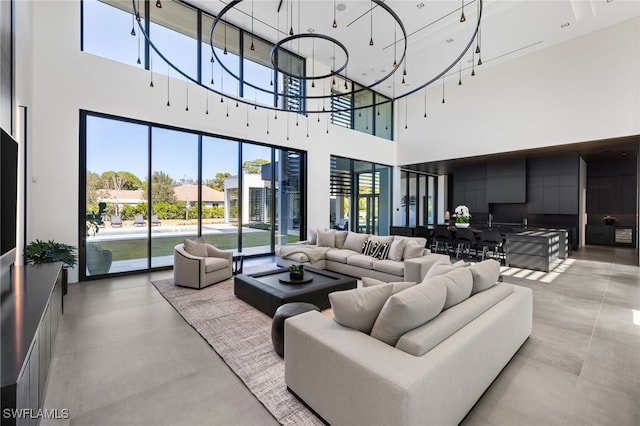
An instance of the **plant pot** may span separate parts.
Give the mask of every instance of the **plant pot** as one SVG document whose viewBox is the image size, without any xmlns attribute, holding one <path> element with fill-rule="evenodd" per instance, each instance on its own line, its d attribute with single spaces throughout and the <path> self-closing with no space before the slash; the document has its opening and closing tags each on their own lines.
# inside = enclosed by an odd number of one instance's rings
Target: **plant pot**
<svg viewBox="0 0 640 426">
<path fill-rule="evenodd" d="M 455 227 L 458 228 L 467 228 L 471 225 L 468 223 L 455 223 Z"/>
<path fill-rule="evenodd" d="M 289 276 L 291 280 L 302 280 L 304 277 L 304 273 L 289 273 Z"/>
<path fill-rule="evenodd" d="M 113 259 L 113 254 L 111 250 L 99 250 L 95 248 L 88 246 L 86 254 L 86 266 L 88 270 L 90 275 L 96 275 L 107 274 L 111 267 Z"/>
</svg>

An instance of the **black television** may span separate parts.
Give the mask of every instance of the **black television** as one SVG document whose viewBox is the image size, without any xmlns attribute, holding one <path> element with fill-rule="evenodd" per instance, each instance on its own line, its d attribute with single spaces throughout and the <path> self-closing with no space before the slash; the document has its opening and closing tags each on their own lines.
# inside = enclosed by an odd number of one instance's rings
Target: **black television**
<svg viewBox="0 0 640 426">
<path fill-rule="evenodd" d="M 8 133 L 4 129 L 0 129 L 1 133 L 0 158 L 0 272 L 4 270 L 15 262 L 16 248 L 17 210 L 18 186 L 18 144 L 14 138 Z"/>
</svg>

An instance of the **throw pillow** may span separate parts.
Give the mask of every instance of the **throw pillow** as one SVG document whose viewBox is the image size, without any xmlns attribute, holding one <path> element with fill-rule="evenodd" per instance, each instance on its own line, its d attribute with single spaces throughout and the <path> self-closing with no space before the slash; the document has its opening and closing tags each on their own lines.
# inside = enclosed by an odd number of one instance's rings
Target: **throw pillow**
<svg viewBox="0 0 640 426">
<path fill-rule="evenodd" d="M 312 245 L 316 245 L 317 243 L 317 232 L 316 228 L 309 228 L 308 232 L 309 236 L 308 240 L 308 244 Z"/>
<path fill-rule="evenodd" d="M 500 273 L 500 262 L 490 259 L 471 265 L 469 268 L 471 271 L 473 279 L 473 288 L 471 293 L 472 295 L 485 290 L 495 285 L 498 281 Z"/>
<path fill-rule="evenodd" d="M 203 257 L 207 257 L 207 249 L 205 244 L 185 238 L 183 241 L 184 243 L 184 247 L 186 252 L 194 256 Z"/>
<path fill-rule="evenodd" d="M 362 245 L 361 252 L 366 255 L 367 255 L 369 251 L 372 244 L 372 242 L 371 241 L 367 239 Z"/>
<path fill-rule="evenodd" d="M 357 252 L 361 253 L 362 251 L 364 242 L 368 240 L 368 234 L 361 234 L 349 231 L 345 240 L 343 247 L 344 249 L 348 249 Z"/>
<path fill-rule="evenodd" d="M 446 286 L 441 285 L 416 285 L 393 295 L 384 304 L 371 330 L 371 336 L 388 344 L 394 346 L 403 334 L 433 319 L 441 312 L 445 302 L 447 291 Z"/>
<path fill-rule="evenodd" d="M 405 248 L 407 241 L 404 239 L 398 239 L 391 243 L 387 258 L 394 261 L 402 261 Z"/>
<path fill-rule="evenodd" d="M 367 253 L 363 253 L 369 256 L 375 257 L 375 255 L 377 252 L 377 251 L 381 244 L 379 241 L 374 241 L 368 240 L 370 244 L 369 244 L 368 248 Z"/>
<path fill-rule="evenodd" d="M 390 243 L 382 243 L 378 248 L 374 256 L 375 257 L 381 260 L 383 260 L 387 259 L 390 247 Z"/>
<path fill-rule="evenodd" d="M 470 266 L 461 260 L 453 264 L 438 264 L 434 265 L 430 268 L 425 276 L 423 281 L 439 275 L 444 275 L 452 271 L 457 268 L 468 266 Z"/>
<path fill-rule="evenodd" d="M 344 244 L 346 240 L 348 233 L 348 231 L 336 231 L 335 236 L 335 247 L 339 249 L 343 249 L 344 248 Z"/>
<path fill-rule="evenodd" d="M 427 280 L 423 281 L 423 285 L 444 285 L 447 290 L 446 298 L 443 309 L 444 310 L 456 305 L 470 297 L 473 285 L 473 280 L 471 272 L 469 268 L 461 268 L 460 267 L 452 270 L 446 274 L 433 277 Z"/>
<path fill-rule="evenodd" d="M 317 246 L 322 247 L 335 247 L 335 236 L 336 230 L 328 230 L 324 231 L 317 229 Z"/>
<path fill-rule="evenodd" d="M 377 286 L 334 292 L 329 294 L 329 298 L 331 305 L 334 320 L 341 325 L 369 334 L 383 305 L 392 293 L 393 287 L 387 285 L 383 286 Z"/>
<path fill-rule="evenodd" d="M 403 258 L 404 260 L 421 257 L 423 253 L 424 249 L 425 248 L 421 246 L 416 244 L 407 244 L 405 247 L 403 254 Z"/>
</svg>

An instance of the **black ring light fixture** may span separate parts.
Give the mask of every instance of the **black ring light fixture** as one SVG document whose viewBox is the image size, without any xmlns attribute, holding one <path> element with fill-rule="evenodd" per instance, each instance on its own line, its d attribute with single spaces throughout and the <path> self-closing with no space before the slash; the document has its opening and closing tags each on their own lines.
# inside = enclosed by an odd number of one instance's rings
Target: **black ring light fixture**
<svg viewBox="0 0 640 426">
<path fill-rule="evenodd" d="M 340 73 L 346 69 L 349 61 L 349 55 L 347 47 L 335 38 L 322 34 L 311 32 L 291 35 L 275 43 L 270 52 L 270 58 L 274 70 L 284 75 L 303 80 L 319 80 L 336 77 L 343 77 Z M 140 19 L 138 25 L 143 35 L 153 50 L 173 69 L 189 81 L 207 90 L 223 97 L 252 107 L 275 111 L 300 113 L 305 115 L 309 114 L 351 112 L 391 103 L 409 96 L 425 88 L 445 76 L 455 65 L 459 63 L 471 47 L 476 39 L 480 26 L 483 8 L 483 0 L 473 0 L 478 2 L 478 15 L 476 24 L 471 37 L 464 48 L 454 61 L 434 77 L 411 90 L 391 97 L 383 95 L 388 99 L 363 105 L 340 108 L 325 108 L 324 101 L 322 109 L 309 109 L 305 102 L 305 108 L 296 111 L 288 110 L 283 107 L 260 104 L 249 99 L 227 93 L 203 84 L 192 77 L 171 62 L 155 45 L 145 30 Z M 297 75 L 286 70 L 279 66 L 277 52 L 285 43 L 306 38 L 328 41 L 341 49 L 346 57 L 344 64 L 329 73 L 322 75 Z M 394 75 L 405 61 L 408 42 L 406 30 L 402 21 L 399 17 L 384 0 L 370 0 L 377 6 L 382 8 L 390 15 L 401 30 L 401 37 L 393 43 L 404 41 L 400 58 L 390 71 L 377 80 L 367 86 L 355 81 L 361 87 L 348 92 L 354 94 L 369 90 L 387 80 Z M 224 71 L 240 83 L 262 92 L 272 95 L 273 91 L 264 88 L 242 79 L 230 70 L 218 56 L 214 48 L 213 37 L 215 27 L 230 10 L 234 8 L 245 0 L 231 0 L 215 17 L 211 25 L 209 33 L 209 42 L 213 56 Z M 325 100 L 333 98 L 336 94 L 320 95 L 299 95 L 283 93 L 277 93 L 277 98 L 306 100 L 308 99 Z M 132 0 L 134 16 L 140 16 L 135 0 Z M 373 7 L 367 12 L 371 13 Z"/>
</svg>

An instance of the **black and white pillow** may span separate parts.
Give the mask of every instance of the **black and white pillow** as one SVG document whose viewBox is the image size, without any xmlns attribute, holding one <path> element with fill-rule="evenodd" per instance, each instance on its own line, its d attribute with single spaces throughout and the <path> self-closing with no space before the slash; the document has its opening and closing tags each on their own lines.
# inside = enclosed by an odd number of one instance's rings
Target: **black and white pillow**
<svg viewBox="0 0 640 426">
<path fill-rule="evenodd" d="M 372 244 L 372 241 L 368 239 L 363 243 L 362 248 L 362 254 L 363 254 L 367 255 L 369 251 Z"/>
<path fill-rule="evenodd" d="M 374 255 L 374 257 L 379 258 L 377 259 L 383 260 L 387 259 L 390 249 L 391 244 L 389 243 L 383 243 L 378 247 L 377 251 Z"/>
<path fill-rule="evenodd" d="M 369 240 L 370 242 L 370 246 L 369 244 L 368 250 L 366 254 L 369 256 L 376 257 L 376 254 L 378 250 L 381 245 L 381 242 L 377 241 L 374 242 Z"/>
</svg>

